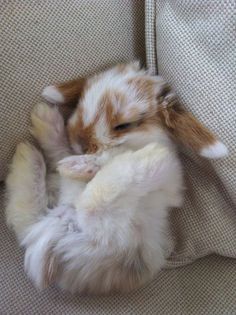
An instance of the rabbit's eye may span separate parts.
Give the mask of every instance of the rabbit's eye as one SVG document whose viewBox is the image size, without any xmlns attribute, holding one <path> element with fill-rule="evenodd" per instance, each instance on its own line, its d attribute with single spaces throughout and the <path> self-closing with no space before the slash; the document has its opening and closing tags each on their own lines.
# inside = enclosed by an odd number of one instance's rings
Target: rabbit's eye
<svg viewBox="0 0 236 315">
<path fill-rule="evenodd" d="M 119 131 L 120 130 L 124 130 L 129 128 L 133 126 L 133 123 L 126 123 L 118 125 L 113 129 Z"/>
<path fill-rule="evenodd" d="M 138 121 L 131 122 L 129 123 L 125 123 L 115 126 L 114 129 L 115 131 L 119 131 L 128 130 L 132 128 L 132 129 L 139 126 L 142 122 L 142 120 L 138 120 Z"/>
</svg>

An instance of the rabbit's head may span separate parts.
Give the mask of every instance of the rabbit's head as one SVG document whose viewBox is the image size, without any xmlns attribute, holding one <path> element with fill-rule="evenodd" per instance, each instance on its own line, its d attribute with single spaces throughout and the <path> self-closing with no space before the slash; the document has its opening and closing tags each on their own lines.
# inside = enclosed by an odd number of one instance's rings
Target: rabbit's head
<svg viewBox="0 0 236 315">
<path fill-rule="evenodd" d="M 171 145 L 171 138 L 179 142 L 206 157 L 213 158 L 224 156 L 228 153 L 225 146 L 215 138 L 213 134 L 179 104 L 174 94 L 164 80 L 159 76 L 151 76 L 145 70 L 141 70 L 138 62 L 125 65 L 119 65 L 99 74 L 86 79 L 82 78 L 73 80 L 68 82 L 47 87 L 43 90 L 43 96 L 49 101 L 65 105 L 74 110 L 67 123 L 68 135 L 71 145 L 76 153 L 93 153 L 121 145 L 129 148 L 138 149 L 152 142 L 160 142 Z"/>
</svg>

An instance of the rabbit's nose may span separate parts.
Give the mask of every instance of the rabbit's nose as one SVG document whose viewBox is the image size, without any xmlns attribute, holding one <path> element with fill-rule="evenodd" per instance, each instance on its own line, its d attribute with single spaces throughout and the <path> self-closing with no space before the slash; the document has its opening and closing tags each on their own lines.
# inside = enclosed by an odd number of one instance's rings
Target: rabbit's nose
<svg viewBox="0 0 236 315">
<path fill-rule="evenodd" d="M 84 154 L 87 153 L 88 149 L 87 144 L 86 144 L 80 140 L 79 143 L 81 145 L 82 151 Z"/>
<path fill-rule="evenodd" d="M 98 149 L 98 145 L 94 143 L 92 143 L 88 146 L 87 151 L 86 153 L 89 154 L 96 153 Z"/>
<path fill-rule="evenodd" d="M 84 154 L 90 154 L 95 153 L 97 152 L 99 148 L 99 144 L 97 139 L 91 135 L 89 133 L 88 135 L 82 134 L 77 139 L 77 140 L 81 147 Z"/>
<path fill-rule="evenodd" d="M 90 143 L 92 144 L 86 144 L 82 146 L 83 152 L 87 154 L 92 154 L 97 152 L 98 150 L 98 145 L 94 143 Z"/>
</svg>

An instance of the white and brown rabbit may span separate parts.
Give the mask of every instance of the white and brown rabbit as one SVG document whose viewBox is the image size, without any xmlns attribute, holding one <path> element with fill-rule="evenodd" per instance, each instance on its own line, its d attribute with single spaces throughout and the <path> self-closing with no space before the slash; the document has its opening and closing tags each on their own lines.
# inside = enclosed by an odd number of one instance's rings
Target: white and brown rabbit
<svg viewBox="0 0 236 315">
<path fill-rule="evenodd" d="M 150 280 L 165 263 L 165 251 L 167 244 L 168 211 L 170 207 L 180 207 L 183 197 L 183 181 L 181 167 L 175 148 L 175 142 L 179 142 L 203 156 L 212 158 L 224 156 L 227 152 L 226 147 L 220 142 L 190 114 L 181 107 L 164 81 L 159 76 L 151 76 L 136 63 L 121 65 L 87 79 L 80 79 L 45 88 L 42 95 L 50 102 L 69 106 L 73 111 L 66 128 L 57 106 L 50 106 L 44 103 L 38 104 L 32 112 L 32 132 L 44 152 L 49 174 L 46 177 L 46 168 L 43 156 L 36 148 L 28 144 L 18 145 L 7 180 L 8 202 L 6 213 L 8 222 L 13 228 L 20 242 L 25 248 L 25 270 L 36 286 L 42 288 L 54 282 L 66 290 L 97 294 L 115 291 L 126 292 L 138 287 Z M 53 208 L 47 207 L 50 202 Z M 58 198 L 56 192 L 59 188 Z"/>
</svg>

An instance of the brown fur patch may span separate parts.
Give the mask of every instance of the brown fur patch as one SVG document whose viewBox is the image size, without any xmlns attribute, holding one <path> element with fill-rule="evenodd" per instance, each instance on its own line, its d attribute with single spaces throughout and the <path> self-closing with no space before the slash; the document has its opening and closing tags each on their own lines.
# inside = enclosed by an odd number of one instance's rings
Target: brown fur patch
<svg viewBox="0 0 236 315">
<path fill-rule="evenodd" d="M 56 86 L 62 94 L 63 95 L 65 100 L 64 103 L 73 107 L 74 105 L 75 107 L 77 103 L 79 98 L 81 97 L 85 86 L 87 81 L 85 78 L 79 78 L 58 84 Z"/>
<path fill-rule="evenodd" d="M 103 96 L 101 100 L 101 107 L 100 105 L 101 110 L 99 111 L 104 112 L 105 112 L 106 116 L 106 119 L 107 123 L 111 130 L 118 124 L 121 122 L 122 118 L 121 114 L 119 112 L 115 112 L 114 102 L 119 103 L 119 107 L 120 105 L 122 108 L 122 104 L 124 104 L 125 99 L 125 95 L 117 91 L 116 92 L 110 91 L 108 90 Z"/>
<path fill-rule="evenodd" d="M 87 126 L 84 126 L 83 120 L 82 118 L 83 112 L 81 108 L 77 110 L 78 115 L 78 119 L 77 124 L 72 126 L 68 125 L 68 132 L 69 138 L 71 143 L 79 143 L 81 146 L 84 153 L 90 154 L 94 153 L 98 150 L 99 144 L 95 136 L 95 132 L 94 127 L 95 122 L 92 123 Z"/>
<path fill-rule="evenodd" d="M 172 138 L 193 150 L 198 152 L 203 148 L 216 142 L 215 136 L 203 125 L 189 112 L 188 112 L 175 100 L 174 103 L 164 107 L 160 106 L 158 113 L 159 119 L 160 117 L 160 122 L 163 128 L 168 131 Z"/>
</svg>

